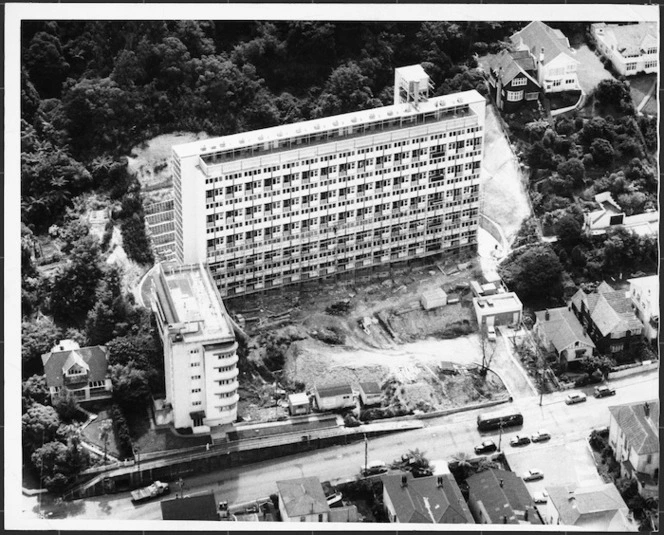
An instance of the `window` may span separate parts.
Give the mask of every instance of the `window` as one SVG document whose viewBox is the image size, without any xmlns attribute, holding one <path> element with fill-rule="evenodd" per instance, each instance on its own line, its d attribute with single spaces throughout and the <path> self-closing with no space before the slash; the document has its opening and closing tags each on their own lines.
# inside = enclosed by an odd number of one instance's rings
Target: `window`
<svg viewBox="0 0 664 535">
<path fill-rule="evenodd" d="M 538 100 L 539 94 L 538 92 L 528 92 L 530 93 L 526 93 L 525 98 L 528 101 Z"/>
<path fill-rule="evenodd" d="M 318 522 L 323 522 L 323 514 L 319 514 L 318 517 Z"/>
<path fill-rule="evenodd" d="M 561 80 L 554 80 L 552 83 L 552 87 L 557 87 L 561 86 L 562 82 Z"/>
<path fill-rule="evenodd" d="M 523 99 L 524 91 L 508 91 L 507 94 L 507 101 L 515 102 Z"/>
<path fill-rule="evenodd" d="M 195 388 L 190 391 L 193 393 L 197 393 L 201 392 L 201 388 Z"/>
<path fill-rule="evenodd" d="M 627 71 L 631 71 L 636 70 L 636 66 L 637 66 L 636 62 L 631 62 L 626 64 L 626 69 Z"/>
<path fill-rule="evenodd" d="M 619 352 L 623 350 L 624 344 L 612 344 L 610 347 L 610 351 L 613 353 L 615 353 Z"/>
<path fill-rule="evenodd" d="M 193 401 L 192 404 L 192 406 L 200 406 L 202 403 L 202 401 Z"/>
<path fill-rule="evenodd" d="M 568 79 L 564 82 L 567 84 L 574 84 L 575 80 L 572 78 L 570 79 Z"/>
<path fill-rule="evenodd" d="M 527 79 L 524 77 L 520 78 L 516 78 L 512 80 L 512 86 L 516 87 L 519 86 L 523 86 L 527 84 Z"/>
<path fill-rule="evenodd" d="M 649 464 L 651 463 L 652 459 L 652 454 L 648 454 L 647 456 L 646 463 Z"/>
<path fill-rule="evenodd" d="M 193 421 L 193 427 L 199 427 L 204 425 L 203 422 L 203 418 L 194 418 Z"/>
<path fill-rule="evenodd" d="M 190 378 L 193 380 L 199 380 L 201 379 L 201 375 L 195 375 Z"/>
<path fill-rule="evenodd" d="M 645 62 L 645 68 L 647 69 L 656 68 L 658 64 L 659 63 L 655 60 L 653 61 L 649 61 Z"/>
</svg>

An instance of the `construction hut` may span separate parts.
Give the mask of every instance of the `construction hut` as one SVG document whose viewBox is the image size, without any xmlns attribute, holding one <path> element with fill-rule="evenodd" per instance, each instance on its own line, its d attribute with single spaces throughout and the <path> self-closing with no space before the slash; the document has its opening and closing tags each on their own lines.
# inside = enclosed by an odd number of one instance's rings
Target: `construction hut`
<svg viewBox="0 0 664 535">
<path fill-rule="evenodd" d="M 289 411 L 291 416 L 300 415 L 304 415 L 309 414 L 311 408 L 309 398 L 306 393 L 301 392 L 288 395 L 288 403 Z"/>
<path fill-rule="evenodd" d="M 359 384 L 360 390 L 360 398 L 363 406 L 368 406 L 373 405 L 380 404 L 382 399 L 382 391 L 378 383 L 371 381 L 367 382 L 362 382 Z"/>
<path fill-rule="evenodd" d="M 429 310 L 437 308 L 443 306 L 447 304 L 447 295 L 442 288 L 436 288 L 432 290 L 424 293 L 423 293 L 421 297 L 421 302 L 422 306 L 425 310 Z"/>
</svg>

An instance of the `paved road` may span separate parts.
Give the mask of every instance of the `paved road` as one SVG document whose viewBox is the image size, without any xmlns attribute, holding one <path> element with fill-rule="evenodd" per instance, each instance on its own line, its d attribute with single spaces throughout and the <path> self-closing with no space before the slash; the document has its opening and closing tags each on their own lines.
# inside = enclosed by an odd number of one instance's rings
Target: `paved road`
<svg viewBox="0 0 664 535">
<path fill-rule="evenodd" d="M 192 495 L 213 491 L 217 499 L 237 503 L 267 496 L 276 491 L 276 481 L 304 476 L 317 476 L 322 480 L 336 481 L 354 477 L 364 460 L 364 444 L 358 443 L 347 446 L 339 446 L 189 478 L 185 481 L 187 494 Z M 587 403 L 571 406 L 564 405 L 565 392 L 545 396 L 543 406 L 539 406 L 537 396 L 518 398 L 512 405 L 524 414 L 525 423 L 521 432 L 529 434 L 542 427 L 547 428 L 554 436 L 555 441 L 568 442 L 584 439 L 592 429 L 608 425 L 609 419 L 608 406 L 658 397 L 658 376 L 657 371 L 611 382 L 617 389 L 616 396 L 599 400 L 589 397 Z M 473 446 L 482 440 L 475 423 L 478 410 L 430 420 L 423 429 L 372 439 L 369 443 L 369 459 L 390 462 L 404 452 L 415 447 L 425 451 L 430 458 L 451 459 L 458 451 L 471 452 Z M 157 520 L 161 517 L 159 501 L 136 506 L 130 504 L 128 492 L 62 504 L 57 506 L 47 502 L 42 503 L 42 511 L 53 512 L 51 518 Z M 22 507 L 25 518 L 36 518 L 38 511 L 36 498 L 23 497 Z M 505 445 L 516 431 L 510 431 L 503 434 L 501 444 Z M 498 432 L 483 435 L 498 441 Z"/>
</svg>

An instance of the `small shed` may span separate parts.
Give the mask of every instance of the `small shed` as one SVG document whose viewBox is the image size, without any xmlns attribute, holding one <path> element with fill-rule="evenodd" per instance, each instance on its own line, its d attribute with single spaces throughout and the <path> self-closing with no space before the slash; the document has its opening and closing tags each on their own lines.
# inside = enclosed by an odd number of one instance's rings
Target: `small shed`
<svg viewBox="0 0 664 535">
<path fill-rule="evenodd" d="M 484 295 L 493 295 L 497 293 L 498 291 L 497 286 L 493 283 L 486 283 L 488 284 L 483 284 L 481 287 Z"/>
<path fill-rule="evenodd" d="M 473 280 L 470 284 L 471 289 L 473 293 L 474 297 L 480 297 L 484 295 L 484 293 L 482 287 L 477 281 Z"/>
<path fill-rule="evenodd" d="M 362 382 L 359 384 L 360 390 L 360 397 L 362 404 L 366 406 L 380 404 L 382 399 L 382 391 L 379 385 L 373 381 L 368 382 Z"/>
<path fill-rule="evenodd" d="M 429 310 L 443 306 L 447 304 L 447 295 L 442 288 L 437 288 L 425 293 L 421 295 L 421 302 L 422 306 L 425 310 Z"/>
<path fill-rule="evenodd" d="M 309 399 L 306 393 L 301 392 L 288 395 L 288 405 L 289 411 L 291 416 L 300 415 L 304 415 L 309 414 L 311 408 Z"/>
<path fill-rule="evenodd" d="M 337 385 L 321 387 L 315 385 L 314 391 L 316 402 L 319 410 L 323 411 L 328 410 L 332 410 L 355 407 L 355 401 L 350 383 L 342 383 Z"/>
</svg>

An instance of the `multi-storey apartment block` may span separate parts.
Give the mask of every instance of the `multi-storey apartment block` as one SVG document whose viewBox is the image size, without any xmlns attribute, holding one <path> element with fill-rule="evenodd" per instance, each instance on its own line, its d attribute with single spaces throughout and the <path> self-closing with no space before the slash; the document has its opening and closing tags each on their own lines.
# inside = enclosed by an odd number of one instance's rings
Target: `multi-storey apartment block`
<svg viewBox="0 0 664 535">
<path fill-rule="evenodd" d="M 237 345 L 232 325 L 209 270 L 202 265 L 173 266 L 158 264 L 153 272 L 153 296 L 152 303 L 164 348 L 166 403 L 172 405 L 172 420 L 176 428 L 192 427 L 195 432 L 208 432 L 210 427 L 232 423 L 237 419 L 238 388 Z"/>
<path fill-rule="evenodd" d="M 421 69 L 400 70 L 398 83 L 407 84 L 405 91 L 395 91 L 395 98 L 412 100 L 394 105 L 175 146 L 172 161 L 174 183 L 176 255 L 180 263 L 207 262 L 222 295 L 233 296 L 305 280 L 436 254 L 476 249 L 479 214 L 479 188 L 486 100 L 475 90 L 428 99 L 428 82 L 421 77 Z M 408 79 L 411 72 L 416 79 L 411 84 Z"/>
</svg>

